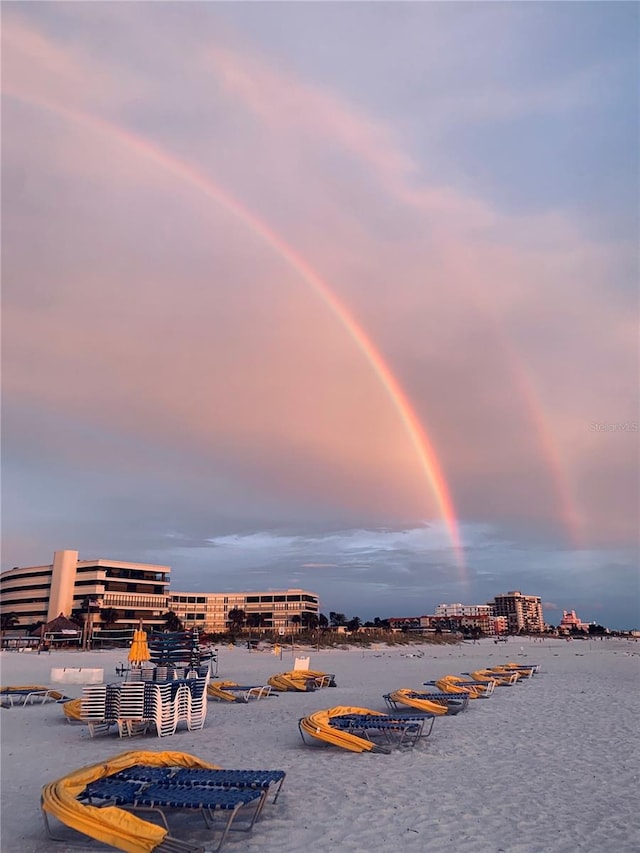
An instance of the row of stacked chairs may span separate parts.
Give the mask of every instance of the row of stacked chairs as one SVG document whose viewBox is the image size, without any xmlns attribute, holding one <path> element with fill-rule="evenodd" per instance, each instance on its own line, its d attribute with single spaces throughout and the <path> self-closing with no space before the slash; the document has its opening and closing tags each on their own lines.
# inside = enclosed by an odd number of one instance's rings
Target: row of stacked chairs
<svg viewBox="0 0 640 853">
<path fill-rule="evenodd" d="M 176 666 L 185 665 L 191 668 L 197 668 L 216 654 L 210 650 L 205 650 L 200 646 L 198 629 L 194 629 L 183 631 L 155 633 L 149 635 L 148 642 L 151 662 L 158 666 Z"/>
<path fill-rule="evenodd" d="M 87 685 L 83 689 L 80 718 L 88 724 L 91 737 L 108 732 L 112 725 L 117 725 L 120 737 L 128 737 L 146 732 L 153 724 L 159 737 L 174 735 L 179 724 L 185 723 L 189 731 L 203 729 L 208 705 L 206 699 L 209 677 L 208 672 L 205 676 L 186 679 L 160 682 L 146 681 L 131 681 L 115 684 Z"/>
<path fill-rule="evenodd" d="M 161 682 L 194 678 L 199 677 L 206 677 L 209 672 L 209 664 L 206 663 L 196 667 L 184 666 L 146 666 L 132 667 L 126 673 L 126 681 L 150 681 Z"/>
</svg>

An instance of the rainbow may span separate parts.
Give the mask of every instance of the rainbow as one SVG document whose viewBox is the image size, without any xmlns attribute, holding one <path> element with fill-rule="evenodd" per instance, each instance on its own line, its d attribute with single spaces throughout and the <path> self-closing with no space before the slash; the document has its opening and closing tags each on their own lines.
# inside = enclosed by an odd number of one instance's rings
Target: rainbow
<svg viewBox="0 0 640 853">
<path fill-rule="evenodd" d="M 174 175 L 233 215 L 276 252 L 316 294 L 331 312 L 360 351 L 377 377 L 397 413 L 416 454 L 447 529 L 462 580 L 467 582 L 463 548 L 452 497 L 433 444 L 406 394 L 381 354 L 365 331 L 346 306 L 307 261 L 262 220 L 209 178 L 165 150 L 134 134 L 101 118 L 3 87 L 3 94 L 18 102 L 50 113 L 108 137 Z"/>
<path fill-rule="evenodd" d="M 562 519 L 572 545 L 579 550 L 583 547 L 583 525 L 568 482 L 556 443 L 548 426 L 540 400 L 540 396 L 535 389 L 533 380 L 520 359 L 510 358 L 509 364 L 515 384 L 525 404 L 530 420 L 534 427 L 540 447 L 554 486 L 558 511 Z M 502 341 L 504 347 L 508 346 L 507 341 Z"/>
</svg>

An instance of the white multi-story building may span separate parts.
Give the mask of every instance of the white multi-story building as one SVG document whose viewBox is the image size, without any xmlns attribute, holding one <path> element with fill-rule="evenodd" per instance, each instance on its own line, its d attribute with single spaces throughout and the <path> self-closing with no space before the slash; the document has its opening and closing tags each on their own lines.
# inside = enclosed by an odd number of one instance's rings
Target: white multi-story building
<svg viewBox="0 0 640 853">
<path fill-rule="evenodd" d="M 458 617 L 464 617 L 469 616 L 473 617 L 480 616 L 489 616 L 493 615 L 493 607 L 488 604 L 466 605 L 458 603 L 452 604 L 441 604 L 437 606 L 434 615 L 439 618 Z"/>
<path fill-rule="evenodd" d="M 39 622 L 49 622 L 61 614 L 67 617 L 88 598 L 99 609 L 113 608 L 116 612 L 117 620 L 112 627 L 119 629 L 137 628 L 141 620 L 146 628 L 163 626 L 162 615 L 167 611 L 170 567 L 166 566 L 98 559 L 94 560 L 78 560 L 78 551 L 64 550 L 55 552 L 52 564 L 29 567 L 16 567 L 0 574 L 0 613 L 14 613 L 18 618 L 18 625 L 24 626 Z"/>
<path fill-rule="evenodd" d="M 230 626 L 229 613 L 234 610 L 242 610 L 246 618 L 245 625 L 272 631 L 288 633 L 295 632 L 302 628 L 309 617 L 318 617 L 320 604 L 318 594 L 302 589 L 288 589 L 259 592 L 232 592 L 216 593 L 172 592 L 170 596 L 169 607 L 180 619 L 186 628 L 196 627 L 211 633 L 226 632 Z"/>
</svg>

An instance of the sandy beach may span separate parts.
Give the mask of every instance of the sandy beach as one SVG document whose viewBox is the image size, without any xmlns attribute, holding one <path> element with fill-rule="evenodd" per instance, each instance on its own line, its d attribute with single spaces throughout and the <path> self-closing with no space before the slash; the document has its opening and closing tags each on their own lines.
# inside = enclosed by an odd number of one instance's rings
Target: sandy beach
<svg viewBox="0 0 640 853">
<path fill-rule="evenodd" d="M 516 639 L 502 646 L 487 640 L 455 646 L 384 647 L 366 650 L 309 651 L 312 669 L 335 673 L 337 686 L 307 694 L 288 693 L 246 705 L 209 702 L 205 729 L 161 739 L 152 734 L 125 741 L 112 734 L 91 739 L 86 727 L 67 724 L 60 705 L 52 703 L 0 710 L 2 753 L 2 853 L 34 853 L 100 850 L 100 846 L 64 829 L 71 843 L 52 844 L 45 836 L 38 802 L 42 785 L 71 771 L 131 749 L 186 751 L 225 768 L 282 768 L 288 775 L 278 803 L 268 806 L 250 835 L 234 834 L 222 848 L 228 852 L 295 853 L 306 849 L 322 853 L 340 849 L 351 853 L 454 850 L 458 853 L 574 853 L 591 850 L 630 853 L 639 849 L 638 779 L 640 775 L 640 747 L 637 699 L 640 682 L 640 643 L 625 640 L 536 642 Z M 474 701 L 466 713 L 437 719 L 431 736 L 414 748 L 395 749 L 392 754 L 355 754 L 332 748 L 303 746 L 297 727 L 299 716 L 335 705 L 357 705 L 384 711 L 383 694 L 400 687 L 420 688 L 425 680 L 508 661 L 541 663 L 541 673 L 513 688 L 498 688 L 491 699 Z M 127 651 L 103 652 L 1 653 L 2 684 L 49 684 L 52 667 L 103 667 L 106 682 L 116 682 L 115 668 Z M 285 650 L 282 660 L 267 651 L 220 647 L 218 677 L 244 683 L 263 683 L 272 674 L 293 668 L 293 653 Z M 208 833 L 198 818 L 189 824 L 190 839 L 206 843 Z M 60 687 L 69 696 L 81 696 L 81 684 Z"/>
</svg>

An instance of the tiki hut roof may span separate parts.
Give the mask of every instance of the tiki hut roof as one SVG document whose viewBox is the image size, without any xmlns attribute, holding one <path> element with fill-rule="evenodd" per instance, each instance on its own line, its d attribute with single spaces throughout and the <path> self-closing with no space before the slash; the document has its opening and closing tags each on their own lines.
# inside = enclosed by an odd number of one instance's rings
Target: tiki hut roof
<svg viewBox="0 0 640 853">
<path fill-rule="evenodd" d="M 76 633 L 80 633 L 80 629 L 78 625 L 66 617 L 62 613 L 59 616 L 44 625 L 37 628 L 31 632 L 31 636 L 39 636 L 45 633 L 59 633 L 64 632 L 66 633 L 72 631 Z"/>
</svg>

